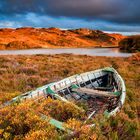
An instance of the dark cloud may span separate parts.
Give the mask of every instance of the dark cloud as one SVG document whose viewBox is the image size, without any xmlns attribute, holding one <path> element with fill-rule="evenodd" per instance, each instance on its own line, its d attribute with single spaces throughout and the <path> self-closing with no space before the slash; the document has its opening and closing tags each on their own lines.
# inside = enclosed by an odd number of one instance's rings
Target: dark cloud
<svg viewBox="0 0 140 140">
<path fill-rule="evenodd" d="M 6 15 L 24 14 L 31 13 L 29 12 L 34 13 L 42 15 L 60 16 L 71 17 L 81 18 L 87 20 L 97 20 L 95 19 L 101 20 L 127 24 L 140 24 L 140 9 L 139 11 L 140 5 L 140 0 L 0 0 L 0 13 Z"/>
</svg>

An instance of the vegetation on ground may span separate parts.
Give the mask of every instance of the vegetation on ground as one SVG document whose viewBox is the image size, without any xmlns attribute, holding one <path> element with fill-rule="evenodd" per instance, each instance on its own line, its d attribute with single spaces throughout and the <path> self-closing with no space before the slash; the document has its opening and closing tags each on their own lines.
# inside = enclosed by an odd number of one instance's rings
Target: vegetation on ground
<svg viewBox="0 0 140 140">
<path fill-rule="evenodd" d="M 118 46 L 118 42 L 122 39 L 126 37 L 120 34 L 111 34 L 107 33 L 97 30 L 85 29 L 85 28 L 66 30 L 62 30 L 58 28 L 41 28 L 23 27 L 25 28 L 9 29 L 11 28 L 0 29 L 0 49 L 10 50 L 11 49 L 22 49 L 41 48 L 57 48 L 64 47 L 62 48 L 90 47 L 104 47 L 108 46 L 110 47 L 114 46 Z"/>
<path fill-rule="evenodd" d="M 127 52 L 133 52 L 131 53 L 140 52 L 140 35 L 136 35 L 138 36 L 132 36 L 124 39 L 119 42 L 120 50 Z"/>
<path fill-rule="evenodd" d="M 79 117 L 84 117 L 84 113 L 76 109 L 71 105 L 66 104 L 57 100 L 48 99 L 46 100 L 39 100 L 36 102 L 31 101 L 27 101 L 9 106 L 0 109 L 0 139 L 12 140 L 13 139 L 24 139 L 28 140 L 49 139 L 55 140 L 60 139 L 68 139 L 67 132 L 60 131 L 53 126 L 48 123 L 49 120 L 43 121 L 38 114 L 43 113 L 50 117 L 52 117 L 61 121 L 65 121 L 64 125 L 74 131 L 75 133 L 74 137 L 69 137 L 69 139 L 86 140 L 84 139 L 91 140 L 97 139 L 102 140 L 125 140 L 138 140 L 140 137 L 140 127 L 139 123 L 140 117 L 140 105 L 139 101 L 140 97 L 139 93 L 140 89 L 140 54 L 136 54 L 129 58 L 94 57 L 90 56 L 72 55 L 63 54 L 61 55 L 52 55 L 18 56 L 0 56 L 0 104 L 1 104 L 24 92 L 31 90 L 46 84 L 63 79 L 64 78 L 75 74 L 93 70 L 104 67 L 111 66 L 115 68 L 121 75 L 125 81 L 127 90 L 126 99 L 125 103 L 120 113 L 119 112 L 116 116 L 104 121 L 101 121 L 102 116 L 97 116 L 96 119 L 90 120 L 97 125 L 92 128 L 85 126 Z"/>
</svg>

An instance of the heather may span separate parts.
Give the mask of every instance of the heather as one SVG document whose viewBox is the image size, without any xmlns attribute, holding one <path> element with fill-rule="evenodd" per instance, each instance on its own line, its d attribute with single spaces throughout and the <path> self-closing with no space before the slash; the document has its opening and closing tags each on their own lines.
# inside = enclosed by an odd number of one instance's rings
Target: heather
<svg viewBox="0 0 140 140">
<path fill-rule="evenodd" d="M 100 68 L 110 66 L 114 67 L 121 75 L 125 81 L 127 90 L 126 97 L 126 101 L 120 113 L 116 116 L 102 122 L 101 120 L 102 116 L 98 116 L 94 119 L 89 121 L 98 124 L 93 128 L 87 128 L 87 126 L 83 125 L 82 116 L 84 119 L 85 114 L 79 110 L 75 109 L 73 105 L 69 105 L 63 102 L 57 100 L 47 99 L 41 99 L 35 102 L 31 101 L 26 101 L 22 103 L 9 106 L 5 108 L 0 109 L 0 139 L 57 139 L 68 139 L 66 132 L 60 131 L 53 126 L 48 123 L 50 117 L 52 117 L 66 123 L 64 125 L 74 131 L 76 136 L 68 138 L 71 139 L 101 139 L 111 139 L 115 140 L 120 139 L 120 140 L 127 139 L 125 140 L 139 139 L 140 135 L 139 134 L 140 128 L 139 124 L 140 114 L 139 94 L 140 88 L 140 54 L 136 54 L 129 58 L 94 57 L 90 56 L 72 55 L 63 54 L 61 55 L 49 55 L 15 56 L 0 56 L 0 104 L 1 104 L 20 94 L 25 92 L 36 88 L 49 83 L 60 80 L 64 78 L 75 74 L 97 69 Z M 48 116 L 49 116 L 48 120 L 45 121 L 40 118 L 40 112 Z M 80 108 L 83 108 L 82 104 Z"/>
</svg>

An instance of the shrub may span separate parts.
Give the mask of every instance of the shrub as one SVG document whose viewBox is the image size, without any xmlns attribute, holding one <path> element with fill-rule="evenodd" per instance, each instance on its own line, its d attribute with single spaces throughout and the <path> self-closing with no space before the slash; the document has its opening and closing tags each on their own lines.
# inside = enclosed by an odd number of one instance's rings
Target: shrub
<svg viewBox="0 0 140 140">
<path fill-rule="evenodd" d="M 36 114 L 34 112 L 31 108 L 30 110 L 30 104 L 31 106 L 32 102 L 29 103 L 25 102 L 26 103 L 22 103 L 17 106 L 11 106 L 0 109 L 0 139 L 13 139 L 17 138 L 22 139 L 25 137 L 26 139 L 30 137 L 33 139 L 36 135 L 36 137 L 48 138 L 56 138 L 58 135 L 58 131 L 57 133 L 56 128 L 52 127 L 47 121 L 40 120 L 42 119 Z M 42 135 L 38 132 L 44 132 Z"/>
<path fill-rule="evenodd" d="M 120 41 L 119 44 L 121 50 L 129 52 L 139 52 L 140 50 L 140 36 L 132 36 L 127 38 L 126 38 Z"/>
<path fill-rule="evenodd" d="M 9 42 L 6 46 L 7 49 L 13 49 L 11 48 L 21 49 L 25 49 L 30 48 L 30 45 L 23 41 L 11 41 L 13 42 Z"/>
</svg>

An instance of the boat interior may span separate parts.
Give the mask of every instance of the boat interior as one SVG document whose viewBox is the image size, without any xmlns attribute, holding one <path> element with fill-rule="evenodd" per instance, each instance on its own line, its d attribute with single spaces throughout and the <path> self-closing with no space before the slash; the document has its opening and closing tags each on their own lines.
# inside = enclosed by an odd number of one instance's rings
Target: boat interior
<svg viewBox="0 0 140 140">
<path fill-rule="evenodd" d="M 77 105 L 80 105 L 78 104 L 83 103 L 87 105 L 87 109 L 86 112 L 87 116 L 93 114 L 92 117 L 94 117 L 96 113 L 97 114 L 103 114 L 105 111 L 106 110 L 109 112 L 116 108 L 119 103 L 119 99 L 121 94 L 121 84 L 115 73 L 111 72 L 100 72 L 99 70 L 98 74 L 94 73 L 87 73 L 84 75 L 80 75 L 78 76 L 82 79 L 81 81 L 76 78 L 77 77 L 71 78 L 67 78 L 66 81 L 64 79 L 63 83 L 65 83 L 62 87 L 62 82 L 55 84 L 51 87 L 50 88 L 54 90 L 52 91 L 69 101 L 73 102 Z M 53 97 L 51 98 L 56 98 L 51 94 L 47 94 L 47 95 Z M 70 84 L 67 84 L 68 79 L 70 82 Z M 72 82 L 72 79 L 76 79 L 74 80 Z"/>
</svg>

